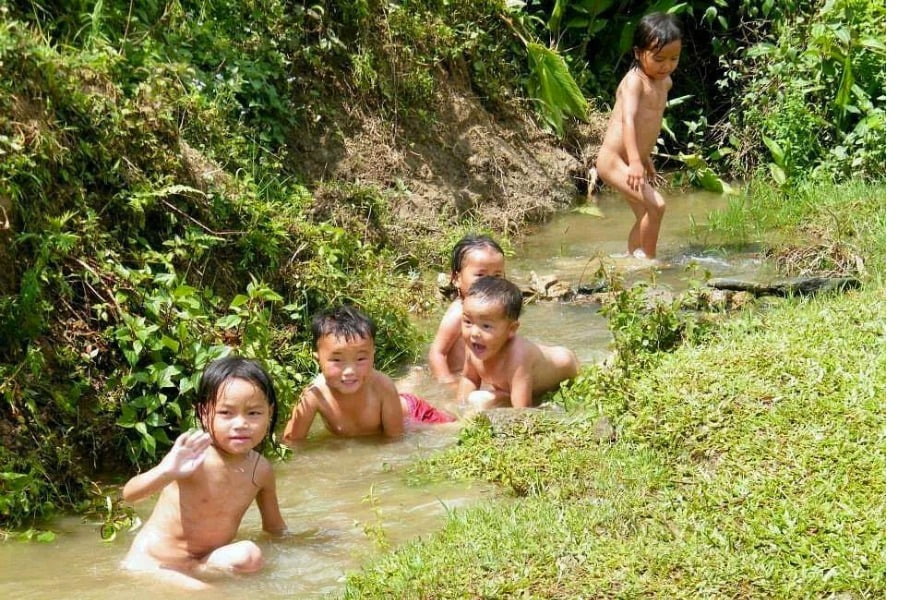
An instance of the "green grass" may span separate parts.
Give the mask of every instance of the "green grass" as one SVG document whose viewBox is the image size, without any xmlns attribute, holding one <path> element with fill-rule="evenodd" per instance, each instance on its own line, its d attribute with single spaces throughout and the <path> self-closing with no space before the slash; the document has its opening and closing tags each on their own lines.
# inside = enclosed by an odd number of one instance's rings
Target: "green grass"
<svg viewBox="0 0 900 600">
<path fill-rule="evenodd" d="M 614 373 L 590 369 L 559 396 L 574 412 L 571 423 L 533 418 L 507 436 L 492 436 L 485 422 L 477 421 L 462 434 L 459 445 L 421 467 L 429 472 L 494 481 L 509 500 L 466 511 L 453 512 L 443 531 L 385 555 L 348 579 L 347 597 L 459 598 L 463 597 L 600 598 L 658 597 L 691 598 L 883 597 L 885 593 L 885 296 L 882 276 L 871 271 L 863 290 L 809 299 L 788 299 L 766 309 L 737 315 L 701 344 L 682 346 L 626 380 Z M 883 202 L 862 202 L 848 192 L 849 218 L 832 220 L 835 239 L 855 239 L 871 266 L 883 257 Z M 591 426 L 602 413 L 617 427 L 617 442 L 594 441 Z M 819 223 L 820 210 L 801 222 Z M 875 214 L 874 227 L 858 225 Z"/>
</svg>

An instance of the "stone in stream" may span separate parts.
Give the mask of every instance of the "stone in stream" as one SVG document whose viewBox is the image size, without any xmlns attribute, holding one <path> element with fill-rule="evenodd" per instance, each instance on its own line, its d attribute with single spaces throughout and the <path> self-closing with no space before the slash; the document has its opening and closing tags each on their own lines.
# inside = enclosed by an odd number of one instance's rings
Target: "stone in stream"
<svg viewBox="0 0 900 600">
<path fill-rule="evenodd" d="M 743 291 L 751 293 L 757 296 L 768 295 L 782 296 L 795 295 L 810 295 L 818 293 L 839 290 L 855 289 L 861 287 L 861 281 L 853 277 L 835 277 L 810 276 L 789 278 L 763 283 L 744 280 L 724 278 L 715 278 L 707 281 L 707 286 L 722 290 Z"/>
<path fill-rule="evenodd" d="M 539 275 L 532 271 L 530 275 L 529 286 L 522 288 L 523 295 L 532 301 L 539 300 L 570 301 L 587 298 L 594 294 L 608 289 L 608 282 L 600 281 L 590 284 L 583 284 L 576 287 L 568 282 L 560 281 L 556 275 Z"/>
</svg>

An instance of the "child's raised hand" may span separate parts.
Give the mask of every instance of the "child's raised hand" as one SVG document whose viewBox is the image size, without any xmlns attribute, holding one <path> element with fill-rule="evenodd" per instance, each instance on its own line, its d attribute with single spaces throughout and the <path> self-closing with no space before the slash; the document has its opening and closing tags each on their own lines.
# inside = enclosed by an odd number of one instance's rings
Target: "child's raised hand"
<svg viewBox="0 0 900 600">
<path fill-rule="evenodd" d="M 174 479 L 182 479 L 194 473 L 204 460 L 206 449 L 210 446 L 212 441 L 211 437 L 207 432 L 200 430 L 191 430 L 181 434 L 176 440 L 172 448 L 159 464 L 163 470 Z"/>
</svg>

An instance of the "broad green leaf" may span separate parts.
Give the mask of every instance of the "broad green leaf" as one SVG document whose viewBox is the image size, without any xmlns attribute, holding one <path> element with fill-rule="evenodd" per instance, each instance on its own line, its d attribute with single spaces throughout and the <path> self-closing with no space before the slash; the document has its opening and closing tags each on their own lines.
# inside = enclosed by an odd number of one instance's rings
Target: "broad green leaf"
<svg viewBox="0 0 900 600">
<path fill-rule="evenodd" d="M 774 163 L 769 163 L 769 169 L 771 174 L 773 178 L 779 185 L 783 185 L 787 179 L 786 175 L 784 171 L 781 167 Z"/>
<path fill-rule="evenodd" d="M 229 307 L 233 309 L 242 306 L 248 302 L 249 298 L 247 295 L 237 294 L 233 299 Z"/>
<path fill-rule="evenodd" d="M 700 169 L 705 168 L 708 166 L 706 161 L 700 156 L 696 154 L 685 154 L 681 153 L 675 156 L 676 159 L 682 162 L 691 169 Z"/>
<path fill-rule="evenodd" d="M 582 214 L 599 217 L 603 217 L 604 215 L 600 209 L 594 204 L 586 204 L 577 207 L 572 210 L 572 212 Z"/>
<path fill-rule="evenodd" d="M 776 165 L 783 168 L 785 164 L 785 153 L 779 144 L 774 140 L 766 136 L 763 136 L 763 141 L 769 150 Z"/>
<path fill-rule="evenodd" d="M 219 318 L 214 325 L 218 328 L 227 329 L 237 327 L 242 323 L 242 318 L 240 315 L 232 314 Z"/>
<path fill-rule="evenodd" d="M 564 120 L 568 115 L 587 121 L 587 102 L 560 55 L 555 51 L 537 43 L 530 42 L 526 45 L 531 69 L 531 74 L 528 80 L 528 87 L 530 95 L 537 103 L 541 114 L 559 136 L 564 135 Z"/>
</svg>

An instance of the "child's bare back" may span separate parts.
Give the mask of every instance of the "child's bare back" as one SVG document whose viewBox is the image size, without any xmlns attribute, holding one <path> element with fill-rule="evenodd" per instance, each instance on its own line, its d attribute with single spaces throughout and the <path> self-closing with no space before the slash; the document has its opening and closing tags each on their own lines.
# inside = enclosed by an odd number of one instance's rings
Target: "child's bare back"
<svg viewBox="0 0 900 600">
<path fill-rule="evenodd" d="M 495 396 L 495 405 L 530 406 L 545 392 L 555 389 L 561 381 L 576 376 L 578 369 L 578 362 L 571 350 L 562 346 L 548 346 L 535 343 L 517 334 L 510 340 L 505 348 L 495 361 L 482 361 L 473 356 L 466 364 L 469 369 L 465 376 L 473 381 L 478 378 L 479 388 L 492 391 Z"/>
<path fill-rule="evenodd" d="M 486 406 L 506 406 L 523 407 L 532 406 L 542 393 L 555 388 L 564 380 L 576 376 L 579 362 L 569 349 L 559 346 L 546 346 L 533 343 L 517 334 L 522 300 L 521 293 L 515 285 L 501 278 L 485 277 L 474 284 L 463 304 L 463 319 L 462 336 L 466 343 L 466 359 L 457 395 L 459 401 L 467 401 L 473 391 L 490 391 L 493 395 Z"/>
</svg>

